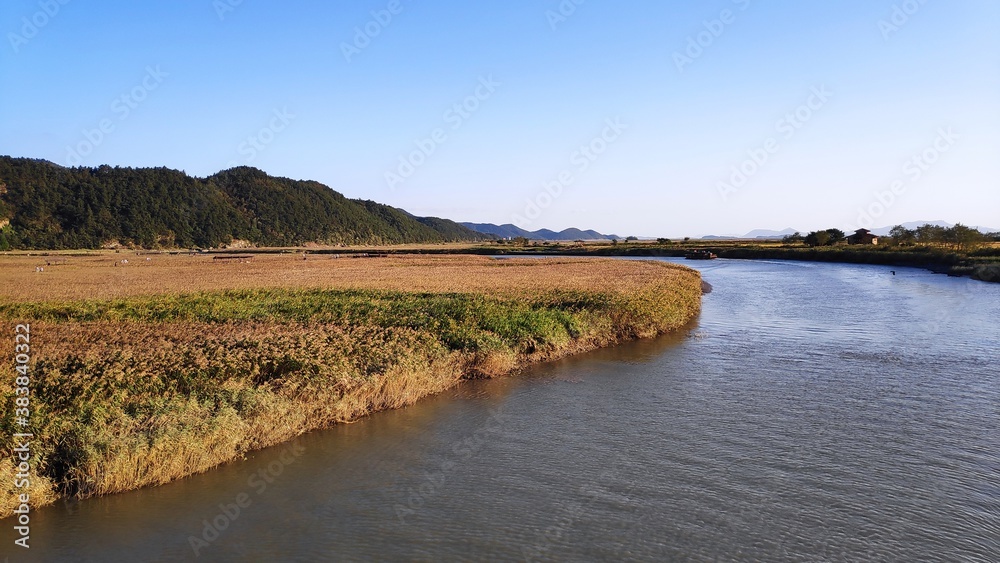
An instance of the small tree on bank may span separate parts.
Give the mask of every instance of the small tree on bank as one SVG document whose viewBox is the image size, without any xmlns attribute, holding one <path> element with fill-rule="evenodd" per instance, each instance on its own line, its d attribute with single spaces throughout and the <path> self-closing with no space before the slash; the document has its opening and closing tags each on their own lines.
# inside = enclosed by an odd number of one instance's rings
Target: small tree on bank
<svg viewBox="0 0 1000 563">
<path fill-rule="evenodd" d="M 896 225 L 890 230 L 889 235 L 892 240 L 893 244 L 901 246 L 912 246 L 916 240 L 916 235 L 915 231 L 906 228 L 901 225 Z"/>
<path fill-rule="evenodd" d="M 949 241 L 956 248 L 960 251 L 966 252 L 974 250 L 983 245 L 986 241 L 986 236 L 977 230 L 961 224 L 955 224 L 947 233 Z"/>
<path fill-rule="evenodd" d="M 807 234 L 804 240 L 807 245 L 811 247 L 825 246 L 831 244 L 831 234 L 827 231 L 814 231 Z"/>
<path fill-rule="evenodd" d="M 841 229 L 832 228 L 825 231 L 829 236 L 828 245 L 833 245 L 847 241 L 846 240 L 846 235 Z"/>
<path fill-rule="evenodd" d="M 803 242 L 805 238 L 800 232 L 797 231 L 791 235 L 787 235 L 782 238 L 782 242 L 786 244 L 795 244 Z"/>
</svg>

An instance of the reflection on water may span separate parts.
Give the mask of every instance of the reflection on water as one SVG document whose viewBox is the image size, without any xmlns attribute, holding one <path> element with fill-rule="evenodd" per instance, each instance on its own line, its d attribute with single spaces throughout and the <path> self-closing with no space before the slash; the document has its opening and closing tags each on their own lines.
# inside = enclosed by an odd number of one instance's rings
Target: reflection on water
<svg viewBox="0 0 1000 563">
<path fill-rule="evenodd" d="M 471 382 L 407 409 L 386 413 L 300 438 L 301 456 L 291 456 L 286 445 L 254 454 L 246 460 L 167 486 L 40 510 L 33 521 L 32 554 L 40 560 L 141 561 L 204 560 L 594 560 L 995 560 L 1000 548 L 1000 371 L 995 362 L 1000 339 L 1000 285 L 943 277 L 916 270 L 848 265 L 723 260 L 695 264 L 714 287 L 697 322 L 677 335 L 601 351 L 539 367 L 516 379 Z"/>
</svg>

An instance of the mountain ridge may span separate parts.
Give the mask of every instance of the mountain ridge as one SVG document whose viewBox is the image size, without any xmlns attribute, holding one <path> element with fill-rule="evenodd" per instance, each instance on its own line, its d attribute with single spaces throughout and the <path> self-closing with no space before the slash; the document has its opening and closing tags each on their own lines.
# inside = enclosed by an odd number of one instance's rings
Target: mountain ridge
<svg viewBox="0 0 1000 563">
<path fill-rule="evenodd" d="M 202 179 L 167 167 L 141 168 L 103 166 L 67 168 L 43 160 L 0 156 L 0 249 L 66 249 L 122 246 L 149 248 L 224 247 L 239 240 L 257 246 L 296 246 L 309 243 L 330 244 L 392 244 L 490 240 L 489 236 L 470 230 L 450 220 L 432 217 L 416 217 L 403 210 L 369 200 L 351 199 L 319 182 L 271 176 L 259 169 L 243 166 L 224 170 Z"/>
<path fill-rule="evenodd" d="M 606 235 L 593 230 L 583 230 L 576 228 L 568 228 L 558 232 L 548 229 L 540 229 L 536 231 L 528 231 L 513 224 L 498 225 L 490 223 L 459 222 L 459 224 L 474 231 L 502 238 L 511 238 L 522 237 L 532 240 L 557 241 L 592 240 L 602 240 L 621 239 L 616 235 Z"/>
</svg>

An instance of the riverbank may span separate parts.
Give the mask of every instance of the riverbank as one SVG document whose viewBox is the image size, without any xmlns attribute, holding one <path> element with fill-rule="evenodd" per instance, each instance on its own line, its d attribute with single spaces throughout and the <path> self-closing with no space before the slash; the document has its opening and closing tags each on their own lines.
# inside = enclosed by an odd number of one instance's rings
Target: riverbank
<svg viewBox="0 0 1000 563">
<path fill-rule="evenodd" d="M 220 260 L 246 258 L 254 256 L 298 256 L 304 259 L 354 259 L 409 255 L 432 256 L 472 256 L 627 257 L 668 257 L 681 258 L 693 251 L 709 251 L 721 258 L 738 259 L 756 259 L 848 263 L 923 268 L 936 273 L 959 277 L 970 277 L 979 281 L 1000 282 L 1000 242 L 986 243 L 977 248 L 965 251 L 942 245 L 880 246 L 853 246 L 845 245 L 810 247 L 801 243 L 786 243 L 779 241 L 737 240 L 692 240 L 663 242 L 647 241 L 596 241 L 554 242 L 530 241 L 525 244 L 516 244 L 510 241 L 495 241 L 488 243 L 419 244 L 386 246 L 353 246 L 221 249 L 193 251 L 183 250 L 123 250 L 115 254 L 122 257 L 181 255 L 210 256 Z M 72 250 L 68 251 L 22 251 L 7 253 L 8 257 L 32 258 L 40 264 L 62 261 L 66 258 L 90 258 L 110 255 L 108 251 Z"/>
<path fill-rule="evenodd" d="M 66 496 L 89 497 L 166 483 L 202 471 L 317 428 L 354 420 L 376 411 L 401 407 L 450 387 L 463 379 L 505 376 L 528 364 L 679 329 L 700 311 L 701 282 L 698 273 L 669 264 L 610 260 L 497 260 L 481 257 L 395 257 L 361 260 L 275 255 L 244 261 L 214 261 L 210 256 L 158 255 L 123 263 L 113 253 L 71 258 L 36 272 L 36 256 L 3 257 L 0 320 L 6 325 L 31 323 L 31 359 L 32 507 Z M 15 422 L 9 410 L 3 420 L 0 474 L 12 475 Z M 0 490 L 0 517 L 10 516 L 16 504 L 12 480 L 5 479 Z M 14 403 L 13 377 L 2 383 L 4 405 Z"/>
<path fill-rule="evenodd" d="M 937 273 L 960 277 L 970 277 L 981 281 L 1000 282 L 1000 262 L 989 261 L 988 254 L 981 257 L 965 253 L 947 252 L 935 249 L 913 250 L 885 250 L 868 247 L 863 248 L 846 246 L 818 248 L 798 247 L 783 248 L 777 247 L 732 247 L 707 245 L 699 247 L 714 253 L 720 258 L 739 259 L 760 259 L 865 264 L 922 268 Z M 625 248 L 621 256 L 648 256 L 665 255 L 658 252 L 640 248 L 631 249 Z M 668 250 L 666 256 L 681 257 L 691 250 Z"/>
</svg>

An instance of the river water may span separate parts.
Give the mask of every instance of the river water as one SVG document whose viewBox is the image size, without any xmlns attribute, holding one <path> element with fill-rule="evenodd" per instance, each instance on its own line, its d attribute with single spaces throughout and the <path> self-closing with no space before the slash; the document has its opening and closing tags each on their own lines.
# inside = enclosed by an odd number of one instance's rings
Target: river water
<svg viewBox="0 0 1000 563">
<path fill-rule="evenodd" d="M 469 383 L 410 407 L 302 437 L 296 444 L 275 447 L 209 473 L 157 488 L 40 509 L 32 518 L 31 559 L 13 551 L 11 561 L 168 561 L 197 559 L 209 561 L 439 560 L 692 560 L 768 560 L 999 561 L 1000 552 L 1000 285 L 935 275 L 921 270 L 838 264 L 719 260 L 692 263 L 714 287 L 698 320 L 678 334 L 600 351 L 538 367 L 517 378 Z"/>
</svg>

